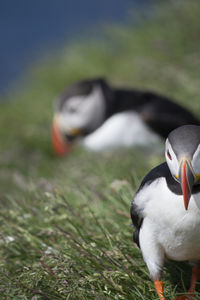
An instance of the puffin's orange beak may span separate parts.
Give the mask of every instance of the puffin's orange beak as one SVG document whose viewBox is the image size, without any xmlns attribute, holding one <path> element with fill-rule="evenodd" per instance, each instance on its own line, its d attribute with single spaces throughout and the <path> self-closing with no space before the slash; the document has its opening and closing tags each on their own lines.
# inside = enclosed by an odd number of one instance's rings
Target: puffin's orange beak
<svg viewBox="0 0 200 300">
<path fill-rule="evenodd" d="M 179 176 L 180 181 L 182 189 L 184 202 L 185 209 L 187 210 L 192 192 L 192 188 L 195 181 L 195 177 L 190 162 L 186 159 L 184 159 L 181 163 L 180 167 Z"/>
<path fill-rule="evenodd" d="M 53 148 L 56 154 L 60 156 L 63 156 L 69 153 L 73 146 L 73 143 L 67 143 L 67 140 L 64 139 L 61 134 L 57 126 L 55 120 L 52 125 L 51 135 Z"/>
</svg>

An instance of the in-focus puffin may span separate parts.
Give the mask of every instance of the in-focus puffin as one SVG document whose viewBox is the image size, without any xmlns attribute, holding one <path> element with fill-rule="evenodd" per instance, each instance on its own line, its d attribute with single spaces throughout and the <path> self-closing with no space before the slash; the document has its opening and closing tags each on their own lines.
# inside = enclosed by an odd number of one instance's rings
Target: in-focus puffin
<svg viewBox="0 0 200 300">
<path fill-rule="evenodd" d="M 144 260 L 146 263 L 160 299 L 165 299 L 163 289 L 163 284 L 161 277 L 165 258 L 177 261 L 189 261 L 193 264 L 192 272 L 191 285 L 187 295 L 186 294 L 177 298 L 178 300 L 191 299 L 194 293 L 196 282 L 200 274 L 200 126 L 190 125 L 186 125 L 173 130 L 169 135 L 166 141 L 165 148 L 165 152 L 166 162 L 156 167 L 150 171 L 143 180 L 132 202 L 131 209 L 131 217 L 135 228 L 134 235 L 134 241 L 141 249 Z"/>
<path fill-rule="evenodd" d="M 52 140 L 54 149 L 57 154 L 62 155 L 67 154 L 73 145 L 75 140 L 80 137 L 84 137 L 83 144 L 92 150 L 102 150 L 114 146 L 146 145 L 157 142 L 161 137 L 166 138 L 170 131 L 180 126 L 187 124 L 199 124 L 199 122 L 189 111 L 163 96 L 150 92 L 131 89 L 112 88 L 104 79 L 98 78 L 78 82 L 71 85 L 59 96 L 56 102 L 52 128 Z"/>
</svg>

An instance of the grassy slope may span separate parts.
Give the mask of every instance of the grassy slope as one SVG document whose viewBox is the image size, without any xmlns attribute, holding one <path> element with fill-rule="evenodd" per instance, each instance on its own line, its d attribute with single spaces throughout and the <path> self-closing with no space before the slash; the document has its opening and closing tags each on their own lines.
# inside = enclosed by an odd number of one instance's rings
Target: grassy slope
<svg viewBox="0 0 200 300">
<path fill-rule="evenodd" d="M 174 98 L 200 116 L 199 107 L 200 42 L 199 37 L 200 27 L 199 23 L 200 9 L 198 1 L 178 1 L 162 7 L 153 21 L 147 21 L 137 28 L 106 27 L 107 39 L 103 42 L 91 41 L 69 47 L 63 50 L 59 57 L 50 60 L 35 67 L 26 85 L 21 91 L 13 92 L 9 97 L 14 102 L 1 104 L 0 121 L 1 144 L 0 149 L 0 184 L 1 199 L 0 222 L 1 226 L 0 243 L 0 299 L 157 299 L 146 268 L 137 249 L 133 247 L 131 223 L 129 217 L 129 207 L 133 195 L 146 171 L 163 159 L 157 155 L 143 151 L 131 150 L 100 155 L 89 153 L 77 147 L 69 158 L 57 159 L 52 152 L 49 138 L 52 113 L 52 100 L 66 84 L 85 77 L 104 75 L 114 84 L 118 84 L 156 90 Z M 183 284 L 188 282 L 188 269 L 181 264 L 172 263 L 164 274 L 166 285 L 166 294 L 170 300 L 175 293 L 183 290 Z M 182 273 L 183 282 L 174 291 Z M 116 180 L 123 180 L 120 184 L 116 185 Z"/>
</svg>

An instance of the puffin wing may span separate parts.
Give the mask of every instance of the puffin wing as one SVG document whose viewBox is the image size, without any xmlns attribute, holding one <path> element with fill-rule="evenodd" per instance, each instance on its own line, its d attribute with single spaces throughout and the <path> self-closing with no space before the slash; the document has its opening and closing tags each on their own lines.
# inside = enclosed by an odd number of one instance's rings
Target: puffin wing
<svg viewBox="0 0 200 300">
<path fill-rule="evenodd" d="M 190 124 L 199 125 L 200 121 L 189 111 L 185 108 L 181 106 L 177 103 L 171 101 L 167 98 L 149 93 L 145 93 L 145 96 L 148 101 L 143 107 L 141 111 L 141 116 L 143 120 L 150 128 L 159 133 L 162 137 L 167 138 L 168 134 L 173 130 L 178 127 L 186 124 Z"/>
<path fill-rule="evenodd" d="M 144 189 L 148 188 L 148 186 L 150 186 L 152 182 L 159 178 L 163 177 L 167 178 L 166 179 L 168 185 L 168 179 L 171 175 L 168 167 L 166 162 L 165 162 L 156 167 L 149 172 L 143 179 L 141 184 L 132 201 L 131 206 L 130 212 L 133 226 L 135 228 L 133 236 L 133 240 L 137 245 L 140 249 L 140 245 L 139 238 L 140 228 L 142 227 L 143 219 L 144 217 L 143 212 L 146 203 L 143 201 L 140 201 L 140 195 Z M 149 200 L 147 198 L 146 202 Z"/>
<path fill-rule="evenodd" d="M 131 213 L 131 217 L 134 229 L 135 229 L 133 235 L 133 240 L 137 245 L 140 249 L 139 237 L 139 234 L 141 226 L 142 226 L 143 218 L 142 214 L 139 213 L 137 209 L 137 205 L 136 207 L 134 199 L 133 197 L 133 201 L 132 201 L 130 213 Z"/>
</svg>

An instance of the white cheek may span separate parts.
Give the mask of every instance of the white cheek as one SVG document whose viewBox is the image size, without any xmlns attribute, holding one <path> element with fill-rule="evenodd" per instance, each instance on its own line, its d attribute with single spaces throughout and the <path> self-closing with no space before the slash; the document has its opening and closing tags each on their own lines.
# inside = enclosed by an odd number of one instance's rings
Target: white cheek
<svg viewBox="0 0 200 300">
<path fill-rule="evenodd" d="M 170 170 L 171 174 L 174 176 L 178 175 L 179 169 L 179 164 L 176 156 L 170 144 L 167 139 L 166 144 L 166 148 L 165 155 L 166 161 Z M 166 153 L 168 149 L 170 154 L 172 158 L 171 160 L 170 160 Z"/>
<path fill-rule="evenodd" d="M 168 166 L 169 166 L 170 171 L 173 176 L 177 176 L 179 171 L 179 167 L 178 162 L 176 158 L 172 158 L 172 160 L 171 160 L 168 158 L 166 158 Z"/>
<path fill-rule="evenodd" d="M 86 97 L 88 98 L 84 100 L 84 105 L 82 106 L 81 117 L 85 127 L 86 127 L 91 130 L 91 131 L 96 129 L 103 123 L 105 115 L 105 102 L 103 94 L 100 88 L 96 86 L 90 96 Z"/>
<path fill-rule="evenodd" d="M 192 166 L 195 173 L 196 174 L 200 174 L 200 145 L 199 145 L 193 156 L 192 162 Z"/>
<path fill-rule="evenodd" d="M 87 99 L 82 107 L 82 109 L 80 113 L 79 114 L 79 118 L 83 120 L 82 121 L 85 125 L 85 126 L 89 124 L 92 120 L 94 116 L 95 118 L 96 112 L 96 110 L 94 106 L 93 101 L 92 99 Z"/>
</svg>

